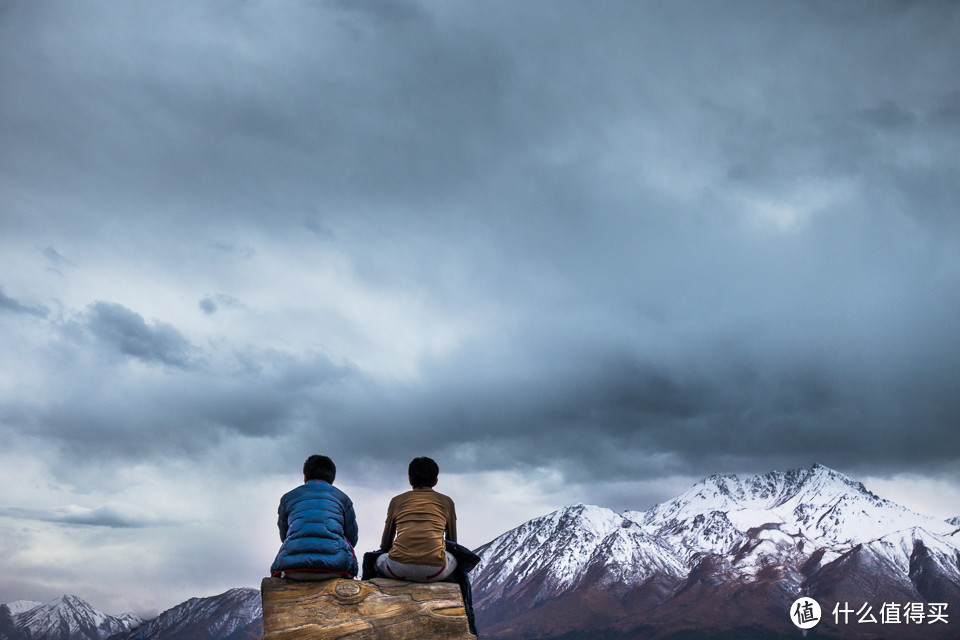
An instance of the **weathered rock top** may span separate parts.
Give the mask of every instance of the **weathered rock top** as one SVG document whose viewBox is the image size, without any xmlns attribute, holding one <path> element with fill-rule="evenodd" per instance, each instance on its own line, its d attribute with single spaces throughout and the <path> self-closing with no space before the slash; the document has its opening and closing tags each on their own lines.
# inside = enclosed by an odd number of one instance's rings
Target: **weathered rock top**
<svg viewBox="0 0 960 640">
<path fill-rule="evenodd" d="M 451 640 L 475 640 L 475 636 L 470 633 L 459 586 L 451 582 L 417 583 L 379 578 L 367 581 L 338 579 L 316 582 L 296 581 L 277 578 L 264 578 L 261 584 L 263 611 L 264 640 L 418 640 L 422 639 Z"/>
</svg>

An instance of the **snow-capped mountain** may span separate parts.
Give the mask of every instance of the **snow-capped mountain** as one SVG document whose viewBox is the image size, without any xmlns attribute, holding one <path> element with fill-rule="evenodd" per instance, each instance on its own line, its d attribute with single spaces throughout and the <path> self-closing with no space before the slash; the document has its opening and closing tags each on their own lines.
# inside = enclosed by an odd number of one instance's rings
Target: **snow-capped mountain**
<svg viewBox="0 0 960 640">
<path fill-rule="evenodd" d="M 11 612 L 12 626 L 0 632 L 10 640 L 25 638 L 32 640 L 103 640 L 109 636 L 135 628 L 143 622 L 139 617 L 131 613 L 120 616 L 110 616 L 94 608 L 83 600 L 75 596 L 65 595 L 49 602 L 39 603 L 27 601 L 17 601 L 3 606 Z"/>
<path fill-rule="evenodd" d="M 47 603 L 17 601 L 0 606 L 0 640 L 142 640 L 245 640 L 259 638 L 262 633 L 260 593 L 257 589 L 237 588 L 213 597 L 191 599 L 164 612 L 154 620 L 146 622 L 134 614 L 128 613 L 118 616 L 110 616 L 98 611 L 76 596 L 63 596 Z"/>
<path fill-rule="evenodd" d="M 38 601 L 19 600 L 5 604 L 13 616 L 17 615 L 41 605 L 43 603 Z"/>
<path fill-rule="evenodd" d="M 947 520 L 946 522 L 953 525 L 957 527 L 960 527 L 960 516 L 956 516 Z"/>
<path fill-rule="evenodd" d="M 626 512 L 626 516 L 659 530 L 666 524 L 688 521 L 697 515 L 713 512 L 725 513 L 733 525 L 740 531 L 771 524 L 779 525 L 797 535 L 839 546 L 849 546 L 909 527 L 920 526 L 931 531 L 948 534 L 952 529 L 949 524 L 936 518 L 917 514 L 893 502 L 882 499 L 870 492 L 860 483 L 838 472 L 821 465 L 815 465 L 811 468 L 772 473 L 744 479 L 731 475 L 716 475 L 708 477 L 683 494 L 646 512 Z"/>
<path fill-rule="evenodd" d="M 259 638 L 262 633 L 262 610 L 259 590 L 250 588 L 236 588 L 216 596 L 190 599 L 162 613 L 155 619 L 145 623 L 138 629 L 112 637 L 111 640 L 243 640 L 249 638 Z"/>
<path fill-rule="evenodd" d="M 484 560 L 472 574 L 480 629 L 495 637 L 543 636 L 610 627 L 623 631 L 649 625 L 662 629 L 677 625 L 731 627 L 754 624 L 794 633 L 786 612 L 792 600 L 806 594 L 825 602 L 897 602 L 946 602 L 960 611 L 960 529 L 955 523 L 921 515 L 871 493 L 860 483 L 827 467 L 816 465 L 810 468 L 743 478 L 731 475 L 709 476 L 676 498 L 644 512 L 613 510 L 578 504 L 530 521 L 476 550 Z M 925 630 L 929 638 L 957 627 L 942 625 Z"/>
</svg>

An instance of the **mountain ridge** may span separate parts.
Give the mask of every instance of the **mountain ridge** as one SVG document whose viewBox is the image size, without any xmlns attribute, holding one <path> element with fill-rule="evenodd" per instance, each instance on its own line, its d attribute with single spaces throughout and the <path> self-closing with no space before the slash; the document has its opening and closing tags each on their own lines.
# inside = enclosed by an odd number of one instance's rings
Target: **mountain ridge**
<svg viewBox="0 0 960 640">
<path fill-rule="evenodd" d="M 191 598 L 166 610 L 153 619 L 146 621 L 132 613 L 110 616 L 99 611 L 76 595 L 63 595 L 48 602 L 18 601 L 0 605 L 0 640 L 155 640 L 159 638 L 182 640 L 244 640 L 260 637 L 262 627 L 259 589 L 251 588 L 234 588 L 215 596 Z"/>
<path fill-rule="evenodd" d="M 573 505 L 529 521 L 477 549 L 482 561 L 472 576 L 481 629 L 492 637 L 545 637 L 585 631 L 588 625 L 629 631 L 649 624 L 668 629 L 675 619 L 730 628 L 754 623 L 785 634 L 794 631 L 785 611 L 798 595 L 859 598 L 865 601 L 886 595 L 920 601 L 940 597 L 960 608 L 960 531 L 952 523 L 918 513 L 871 493 L 862 483 L 820 464 L 808 468 L 750 476 L 718 474 L 703 478 L 687 491 L 648 510 L 620 512 L 590 505 Z M 862 586 L 872 580 L 883 587 L 872 590 Z"/>
<path fill-rule="evenodd" d="M 109 640 L 162 640 L 168 638 L 180 640 L 207 640 L 214 638 L 221 640 L 239 640 L 249 638 L 259 638 L 262 633 L 260 593 L 258 589 L 241 587 L 232 589 L 215 596 L 200 598 L 191 598 L 165 611 L 136 629 L 110 636 Z"/>
<path fill-rule="evenodd" d="M 32 640 L 103 640 L 115 634 L 133 629 L 144 622 L 141 618 L 132 613 L 125 613 L 118 616 L 111 616 L 96 609 L 78 596 L 66 594 L 44 603 L 19 600 L 3 605 L 4 610 L 10 612 L 10 619 L 4 621 L 3 628 L 0 632 L 0 640 L 18 640 L 23 637 Z"/>
</svg>

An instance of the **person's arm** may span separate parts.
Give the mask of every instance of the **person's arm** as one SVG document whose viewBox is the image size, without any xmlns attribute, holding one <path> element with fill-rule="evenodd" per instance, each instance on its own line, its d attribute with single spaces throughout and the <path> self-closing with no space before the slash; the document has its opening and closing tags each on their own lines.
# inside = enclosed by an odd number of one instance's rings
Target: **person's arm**
<svg viewBox="0 0 960 640">
<path fill-rule="evenodd" d="M 346 538 L 351 547 L 355 547 L 358 541 L 358 527 L 356 519 L 355 512 L 352 502 L 348 499 L 346 504 L 345 517 L 345 532 Z"/>
<path fill-rule="evenodd" d="M 278 510 L 278 526 L 281 542 L 284 542 L 286 538 L 288 530 L 288 515 L 283 500 L 281 500 Z"/>
<path fill-rule="evenodd" d="M 393 540 L 396 532 L 395 511 L 395 499 L 392 499 L 388 507 L 387 515 L 384 529 L 381 541 L 380 549 L 387 552 L 392 546 Z"/>
<path fill-rule="evenodd" d="M 449 502 L 445 534 L 447 539 L 453 542 L 457 542 L 456 518 L 455 507 L 452 498 Z"/>
</svg>

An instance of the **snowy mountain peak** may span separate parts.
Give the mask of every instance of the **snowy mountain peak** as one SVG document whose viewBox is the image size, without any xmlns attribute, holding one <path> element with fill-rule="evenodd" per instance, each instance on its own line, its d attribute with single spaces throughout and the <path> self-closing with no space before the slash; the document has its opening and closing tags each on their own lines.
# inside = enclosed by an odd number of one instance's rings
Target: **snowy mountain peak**
<svg viewBox="0 0 960 640">
<path fill-rule="evenodd" d="M 730 474 L 712 475 L 699 482 L 681 498 L 687 496 L 692 500 L 717 500 L 717 508 L 727 507 L 731 501 L 739 506 L 746 502 L 761 502 L 765 504 L 789 499 L 803 494 L 818 495 L 861 494 L 872 499 L 878 499 L 875 495 L 869 492 L 862 484 L 835 470 L 819 464 L 814 464 L 811 468 L 790 470 L 785 472 L 772 471 L 762 475 L 746 477 Z"/>
<path fill-rule="evenodd" d="M 88 603 L 77 596 L 65 594 L 46 604 L 52 604 L 58 607 L 63 607 L 94 610 Z"/>
<path fill-rule="evenodd" d="M 130 629 L 135 629 L 144 623 L 144 620 L 139 616 L 131 612 L 127 612 L 115 617 L 116 619 L 125 624 Z"/>
<path fill-rule="evenodd" d="M 598 535 L 603 535 L 613 528 L 619 527 L 624 519 L 622 515 L 610 509 L 593 505 L 579 503 L 559 510 L 553 513 L 558 514 L 558 523 L 562 526 L 569 526 L 574 523 L 578 526 L 583 527 Z"/>
<path fill-rule="evenodd" d="M 955 526 L 960 527 L 960 516 L 956 516 L 954 517 L 946 520 L 946 522 Z"/>
<path fill-rule="evenodd" d="M 120 617 L 114 617 L 97 610 L 82 599 L 73 595 L 64 595 L 28 609 L 16 616 L 16 627 L 19 631 L 29 633 L 29 637 L 38 640 L 103 640 L 111 635 L 133 629 L 143 621 L 131 612 Z"/>
<path fill-rule="evenodd" d="M 569 506 L 532 520 L 500 536 L 477 550 L 483 559 L 475 572 L 484 574 L 495 581 L 503 579 L 516 584 L 540 575 L 542 584 L 536 599 L 547 599 L 572 588 L 582 577 L 593 560 L 595 552 L 606 544 L 616 546 L 616 542 L 607 539 L 627 527 L 632 527 L 640 534 L 640 527 L 613 510 L 581 503 Z M 503 588 L 510 589 L 511 584 L 503 584 Z"/>
<path fill-rule="evenodd" d="M 6 604 L 12 615 L 16 616 L 21 613 L 23 613 L 43 604 L 41 601 L 18 600 Z"/>
<path fill-rule="evenodd" d="M 89 604 L 75 596 L 63 595 L 59 597 L 33 608 L 27 613 L 32 618 L 48 617 L 52 614 L 60 615 L 77 611 L 84 613 L 96 612 Z"/>
<path fill-rule="evenodd" d="M 791 535 L 799 535 L 836 545 L 850 545 L 871 540 L 895 531 L 920 525 L 935 533 L 944 534 L 950 525 L 934 518 L 917 514 L 893 502 L 879 498 L 862 484 L 839 472 L 819 464 L 810 467 L 786 471 L 775 471 L 755 476 L 742 476 L 727 474 L 709 476 L 673 500 L 660 504 L 641 515 L 627 514 L 633 518 L 638 518 L 646 528 L 667 526 L 671 529 L 690 525 L 698 515 L 707 516 L 714 512 L 723 512 L 738 531 L 745 532 L 756 527 L 787 526 Z"/>
<path fill-rule="evenodd" d="M 259 637 L 262 631 L 260 621 L 262 614 L 259 589 L 235 588 L 215 596 L 190 599 L 162 613 L 156 618 L 133 630 L 110 640 L 161 640 L 165 638 L 219 638 L 230 639 Z"/>
</svg>

